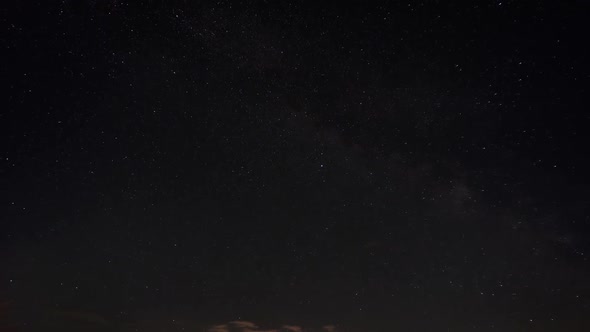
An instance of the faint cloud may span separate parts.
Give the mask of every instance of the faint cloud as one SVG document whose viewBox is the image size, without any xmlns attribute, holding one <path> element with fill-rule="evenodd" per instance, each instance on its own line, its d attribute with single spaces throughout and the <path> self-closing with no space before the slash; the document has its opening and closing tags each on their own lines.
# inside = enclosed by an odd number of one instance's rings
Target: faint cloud
<svg viewBox="0 0 590 332">
<path fill-rule="evenodd" d="M 214 325 L 208 328 L 206 332 L 304 332 L 304 330 L 301 326 L 293 325 L 284 325 L 277 329 L 265 329 L 267 330 L 260 329 L 258 325 L 252 322 L 248 321 L 232 321 L 227 323 L 223 324 Z M 334 325 L 326 325 L 319 329 L 314 329 L 311 331 L 333 332 L 337 331 Z"/>
<path fill-rule="evenodd" d="M 336 331 L 336 327 L 333 325 L 326 325 L 322 327 L 322 330 L 326 332 L 334 332 Z"/>
<path fill-rule="evenodd" d="M 223 324 L 221 325 L 215 325 L 211 327 L 206 331 L 210 332 L 229 332 L 229 328 L 228 325 Z"/>
<path fill-rule="evenodd" d="M 280 332 L 301 332 L 304 330 L 299 326 L 287 325 L 283 325 L 280 330 Z"/>
<path fill-rule="evenodd" d="M 258 330 L 258 326 L 255 323 L 247 321 L 232 321 L 227 324 L 231 327 L 230 331 L 249 332 L 253 332 Z"/>
<path fill-rule="evenodd" d="M 252 322 L 246 321 L 232 321 L 225 324 L 221 324 L 212 326 L 206 331 L 210 332 L 262 332 L 256 324 Z"/>
</svg>

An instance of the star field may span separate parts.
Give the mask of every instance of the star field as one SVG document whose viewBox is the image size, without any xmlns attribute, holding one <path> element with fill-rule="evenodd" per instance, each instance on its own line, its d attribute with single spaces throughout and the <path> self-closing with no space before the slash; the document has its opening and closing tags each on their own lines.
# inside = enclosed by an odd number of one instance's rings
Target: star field
<svg viewBox="0 0 590 332">
<path fill-rule="evenodd" d="M 583 3 L 494 1 L 472 3 L 431 1 L 374 3 L 216 2 L 160 1 L 100 1 L 14 2 L 5 6 L 2 68 L 4 105 L 0 117 L 2 144 L 0 167 L 0 331 L 190 331 L 225 332 L 393 331 L 581 331 L 589 328 L 590 227 L 587 93 L 589 86 L 588 50 L 584 37 L 589 6 Z"/>
</svg>

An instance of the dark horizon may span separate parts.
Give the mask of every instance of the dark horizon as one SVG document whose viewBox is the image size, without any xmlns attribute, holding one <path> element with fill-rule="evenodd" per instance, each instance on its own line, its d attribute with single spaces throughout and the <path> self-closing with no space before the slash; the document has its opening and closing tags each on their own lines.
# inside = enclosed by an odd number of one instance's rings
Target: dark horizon
<svg viewBox="0 0 590 332">
<path fill-rule="evenodd" d="M 588 4 L 582 1 L 484 1 L 474 3 L 447 1 L 361 3 L 257 1 L 87 1 L 14 1 L 3 5 L 2 66 L 5 105 L 0 113 L 3 152 L 0 156 L 0 329 L 19 331 L 225 331 L 248 332 L 278 330 L 296 332 L 425 331 L 590 331 L 590 216 L 589 97 Z"/>
</svg>

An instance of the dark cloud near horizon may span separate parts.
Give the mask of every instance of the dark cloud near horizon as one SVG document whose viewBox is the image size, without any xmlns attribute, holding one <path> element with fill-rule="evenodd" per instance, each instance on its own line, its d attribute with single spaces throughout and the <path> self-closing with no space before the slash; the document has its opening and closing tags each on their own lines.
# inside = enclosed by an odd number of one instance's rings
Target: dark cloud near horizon
<svg viewBox="0 0 590 332">
<path fill-rule="evenodd" d="M 300 326 L 294 325 L 283 325 L 279 328 L 271 329 L 260 329 L 259 326 L 252 322 L 246 321 L 233 321 L 225 324 L 215 325 L 212 326 L 206 331 L 211 332 L 297 332 L 312 331 L 333 332 L 337 331 L 336 326 L 332 325 L 325 325 L 321 327 L 317 328 L 304 328 Z"/>
</svg>

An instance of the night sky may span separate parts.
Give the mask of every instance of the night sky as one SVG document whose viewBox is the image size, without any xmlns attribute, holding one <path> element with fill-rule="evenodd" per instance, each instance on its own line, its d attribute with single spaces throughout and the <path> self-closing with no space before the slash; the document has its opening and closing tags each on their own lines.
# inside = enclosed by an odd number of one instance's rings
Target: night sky
<svg viewBox="0 0 590 332">
<path fill-rule="evenodd" d="M 0 209 L 0 331 L 293 332 L 492 331 L 590 331 L 590 125 L 589 6 L 586 1 L 431 1 L 345 2 L 104 0 L 24 1 L 3 2 L 1 14 Z"/>
</svg>

